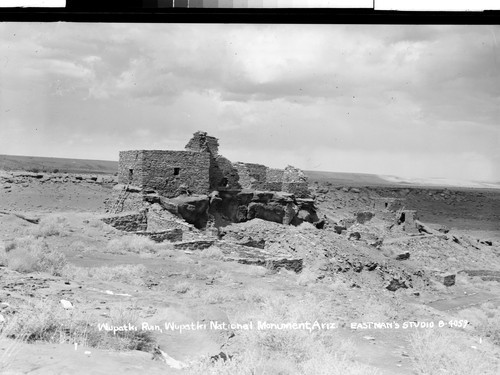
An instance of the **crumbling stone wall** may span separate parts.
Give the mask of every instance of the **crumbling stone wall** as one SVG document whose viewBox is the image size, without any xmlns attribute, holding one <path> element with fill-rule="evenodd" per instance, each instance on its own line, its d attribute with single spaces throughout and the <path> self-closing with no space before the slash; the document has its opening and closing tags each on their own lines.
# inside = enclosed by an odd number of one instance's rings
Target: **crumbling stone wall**
<svg viewBox="0 0 500 375">
<path fill-rule="evenodd" d="M 230 189 L 240 189 L 239 176 L 238 170 L 234 167 L 230 160 L 222 156 L 219 155 L 215 157 L 211 157 L 210 172 L 210 186 L 211 190 Z"/>
<path fill-rule="evenodd" d="M 211 153 L 214 157 L 218 155 L 218 150 L 219 144 L 217 138 L 212 136 L 208 136 L 206 132 L 200 131 L 194 133 L 193 136 L 187 144 L 186 143 L 185 149 L 188 151 L 203 152 L 207 152 Z"/>
<path fill-rule="evenodd" d="M 283 178 L 282 191 L 293 194 L 297 197 L 309 197 L 308 183 L 307 178 L 303 172 L 299 169 L 289 165 L 285 169 L 283 173 Z"/>
<path fill-rule="evenodd" d="M 194 194 L 206 194 L 216 190 L 249 189 L 265 191 L 282 191 L 294 194 L 298 197 L 305 197 L 309 195 L 307 179 L 303 172 L 296 168 L 289 166 L 284 170 L 269 168 L 261 164 L 247 163 L 233 163 L 218 154 L 218 139 L 209 135 L 205 132 L 197 131 L 185 147 L 186 151 L 167 151 L 145 150 L 124 151 L 120 152 L 119 172 L 119 184 L 136 186 L 146 191 L 153 190 L 166 197 L 174 197 L 187 190 Z"/>
<path fill-rule="evenodd" d="M 239 162 L 234 164 L 234 166 L 238 173 L 239 177 L 239 183 L 242 188 L 250 189 L 265 190 L 266 186 L 267 167 L 265 165 L 250 163 L 243 163 Z"/>
<path fill-rule="evenodd" d="M 373 207 L 378 210 L 395 212 L 404 208 L 404 200 L 400 198 L 386 197 L 382 197 L 380 198 L 372 198 L 373 202 Z"/>
<path fill-rule="evenodd" d="M 281 191 L 282 187 L 283 178 L 284 170 L 280 169 L 271 168 L 267 168 L 266 175 L 266 190 L 275 191 Z"/>
<path fill-rule="evenodd" d="M 397 214 L 397 224 L 402 226 L 402 229 L 406 232 L 412 234 L 419 234 L 418 229 L 415 220 L 418 220 L 417 211 L 415 210 L 400 210 Z"/>
</svg>

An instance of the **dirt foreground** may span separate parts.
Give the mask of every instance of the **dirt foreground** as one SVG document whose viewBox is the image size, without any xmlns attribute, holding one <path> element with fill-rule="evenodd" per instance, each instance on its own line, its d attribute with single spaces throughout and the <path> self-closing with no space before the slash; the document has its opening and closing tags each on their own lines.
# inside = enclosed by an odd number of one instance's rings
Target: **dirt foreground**
<svg viewBox="0 0 500 375">
<path fill-rule="evenodd" d="M 190 235 L 198 241 L 211 240 L 211 245 L 201 249 L 168 242 L 159 243 L 116 229 L 104 223 L 106 202 L 116 181 L 110 176 L 0 172 L 0 373 L 7 374 L 414 374 L 498 374 L 500 367 L 500 190 L 346 186 L 324 181 L 311 184 L 318 211 L 328 224 L 321 230 L 307 223 L 294 227 L 256 219 L 223 227 L 217 239 L 207 231 L 191 230 Z M 376 206 L 385 198 L 399 199 L 404 209 L 417 212 L 415 230 L 409 231 L 408 222 L 398 223 L 396 212 Z M 300 270 L 259 265 L 256 255 L 285 254 L 303 262 Z"/>
</svg>

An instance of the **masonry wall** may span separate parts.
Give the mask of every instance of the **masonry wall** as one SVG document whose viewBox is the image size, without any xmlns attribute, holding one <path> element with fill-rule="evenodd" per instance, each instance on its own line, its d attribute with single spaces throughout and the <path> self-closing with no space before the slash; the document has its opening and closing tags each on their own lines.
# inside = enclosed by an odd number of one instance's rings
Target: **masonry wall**
<svg viewBox="0 0 500 375">
<path fill-rule="evenodd" d="M 132 151 L 119 151 L 119 158 L 118 183 L 123 184 L 128 184 L 138 186 L 142 186 L 143 166 L 143 151 L 139 150 L 134 150 Z"/>
<path fill-rule="evenodd" d="M 234 166 L 238 172 L 239 178 L 239 183 L 242 188 L 264 190 L 266 189 L 266 185 L 267 167 L 263 165 L 259 164 L 247 163 L 235 163 Z"/>
<path fill-rule="evenodd" d="M 280 169 L 271 168 L 267 168 L 266 175 L 266 190 L 275 191 L 281 191 L 282 187 L 282 182 L 284 170 Z"/>
<path fill-rule="evenodd" d="M 211 158 L 210 181 L 211 189 L 216 190 L 220 190 L 221 188 L 232 189 L 240 189 L 239 176 L 238 170 L 234 167 L 230 160 L 224 157 L 219 155 Z"/>
<path fill-rule="evenodd" d="M 304 198 L 309 197 L 310 193 L 309 194 L 308 183 L 306 182 L 283 182 L 281 191 L 293 194 L 298 198 Z"/>
<path fill-rule="evenodd" d="M 167 197 L 173 197 L 177 195 L 181 185 L 186 185 L 190 192 L 197 194 L 207 194 L 210 189 L 209 173 L 210 165 L 210 154 L 206 152 L 176 151 L 143 151 L 142 186 L 145 189 L 152 189 Z"/>
<path fill-rule="evenodd" d="M 199 131 L 195 133 L 194 132 L 193 136 L 186 145 L 185 148 L 188 151 L 206 152 L 206 151 L 210 152 L 214 156 L 218 156 L 218 148 L 219 144 L 217 138 L 212 136 L 208 136 L 206 132 Z"/>
</svg>

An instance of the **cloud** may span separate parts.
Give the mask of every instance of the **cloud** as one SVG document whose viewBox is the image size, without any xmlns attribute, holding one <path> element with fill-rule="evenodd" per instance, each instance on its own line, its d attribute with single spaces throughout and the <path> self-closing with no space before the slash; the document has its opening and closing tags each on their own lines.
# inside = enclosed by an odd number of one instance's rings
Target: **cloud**
<svg viewBox="0 0 500 375">
<path fill-rule="evenodd" d="M 255 161 L 278 167 L 291 163 L 304 168 L 395 174 L 409 171 L 419 178 L 439 174 L 452 178 L 465 173 L 472 179 L 499 179 L 500 55 L 498 26 L 259 25 L 87 24 L 56 23 L 51 24 L 0 24 L 0 121 L 3 135 L 0 145 L 2 152 L 90 158 L 116 159 L 119 150 L 136 148 L 181 149 L 192 132 L 204 129 L 220 138 L 221 152 L 232 160 Z"/>
</svg>

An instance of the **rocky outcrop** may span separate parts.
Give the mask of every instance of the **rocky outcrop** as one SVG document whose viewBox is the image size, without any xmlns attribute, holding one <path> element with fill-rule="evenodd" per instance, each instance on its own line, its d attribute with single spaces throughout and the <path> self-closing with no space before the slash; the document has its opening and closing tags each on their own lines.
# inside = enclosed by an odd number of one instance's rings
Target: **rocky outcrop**
<svg viewBox="0 0 500 375">
<path fill-rule="evenodd" d="M 362 211 L 357 213 L 356 214 L 356 222 L 360 224 L 364 224 L 372 219 L 375 215 L 373 212 L 369 211 Z"/>
<path fill-rule="evenodd" d="M 253 219 L 260 219 L 287 225 L 298 225 L 304 222 L 316 223 L 320 221 L 316 212 L 313 199 L 302 198 L 297 198 L 292 194 L 280 192 L 243 190 L 241 191 L 236 190 L 234 191 L 227 191 L 213 192 L 210 196 L 210 200 L 209 215 L 214 218 L 215 226 L 220 227 L 233 223 L 243 222 Z"/>
<path fill-rule="evenodd" d="M 209 196 L 204 195 L 197 196 L 181 196 L 171 199 L 160 197 L 160 204 L 163 208 L 198 228 L 204 228 L 208 221 Z"/>
</svg>

